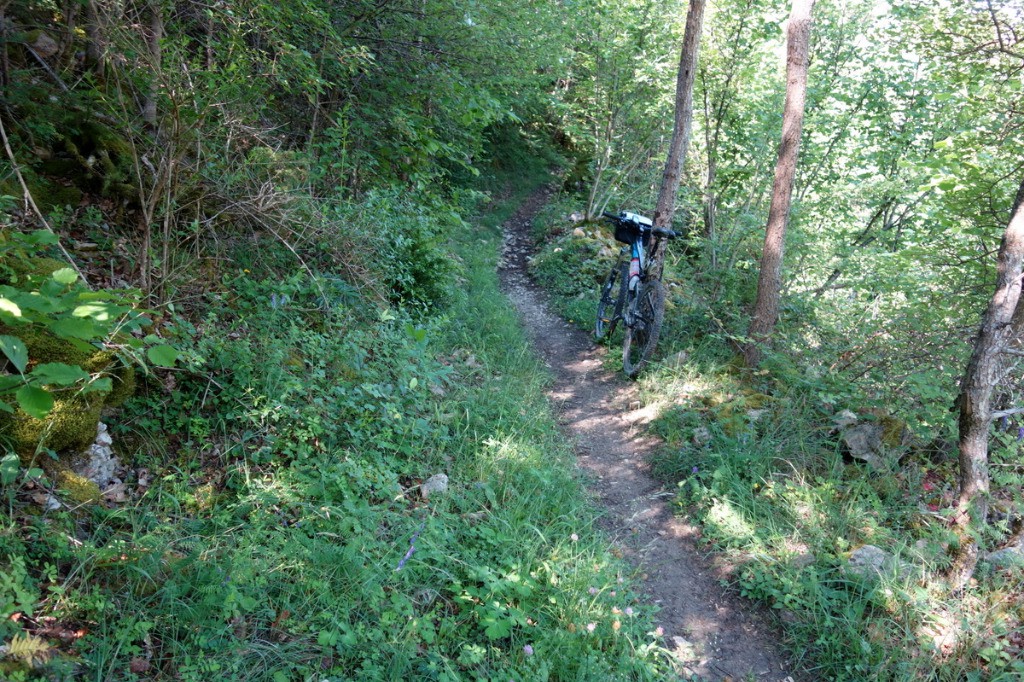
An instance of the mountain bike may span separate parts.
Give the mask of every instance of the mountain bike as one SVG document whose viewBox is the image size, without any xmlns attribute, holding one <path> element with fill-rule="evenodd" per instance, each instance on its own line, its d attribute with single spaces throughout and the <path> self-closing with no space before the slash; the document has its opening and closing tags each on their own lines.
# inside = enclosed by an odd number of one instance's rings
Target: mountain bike
<svg viewBox="0 0 1024 682">
<path fill-rule="evenodd" d="M 625 326 L 622 361 L 625 375 L 635 378 L 650 358 L 657 343 L 664 316 L 664 290 L 658 277 L 647 270 L 650 259 L 656 254 L 663 241 L 679 235 L 673 230 L 654 227 L 650 218 L 630 212 L 622 212 L 617 215 L 605 212 L 602 216 L 613 223 L 615 239 L 625 244 L 601 289 L 594 332 L 596 339 L 610 338 L 620 320 Z"/>
</svg>

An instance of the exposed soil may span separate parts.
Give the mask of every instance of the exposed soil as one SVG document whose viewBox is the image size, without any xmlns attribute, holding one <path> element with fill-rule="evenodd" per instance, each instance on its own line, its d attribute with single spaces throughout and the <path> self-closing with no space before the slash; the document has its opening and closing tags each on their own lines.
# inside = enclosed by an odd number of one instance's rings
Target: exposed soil
<svg viewBox="0 0 1024 682">
<path fill-rule="evenodd" d="M 636 565 L 649 601 L 661 607 L 657 619 L 664 632 L 666 646 L 686 671 L 711 680 L 760 680 L 776 682 L 795 678 L 792 665 L 778 646 L 779 636 L 758 605 L 741 599 L 720 584 L 728 568 L 713 564 L 696 546 L 697 529 L 674 516 L 670 503 L 672 497 L 650 473 L 648 459 L 659 443 L 643 427 L 655 415 L 640 406 L 636 384 L 603 367 L 601 358 L 609 351 L 592 343 L 590 335 L 571 326 L 546 308 L 544 294 L 526 273 L 527 258 L 531 253 L 530 222 L 550 195 L 544 190 L 534 193 L 505 225 L 505 244 L 500 273 L 503 290 L 517 308 L 533 336 L 533 342 L 556 377 L 549 396 L 558 411 L 560 423 L 575 442 L 579 464 L 589 475 L 591 490 L 606 511 L 601 524 L 625 556 Z"/>
</svg>

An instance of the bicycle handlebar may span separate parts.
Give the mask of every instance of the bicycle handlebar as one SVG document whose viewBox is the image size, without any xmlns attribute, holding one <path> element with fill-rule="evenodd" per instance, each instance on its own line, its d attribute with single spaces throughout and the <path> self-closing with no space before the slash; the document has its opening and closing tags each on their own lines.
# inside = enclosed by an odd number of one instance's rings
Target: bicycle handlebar
<svg viewBox="0 0 1024 682">
<path fill-rule="evenodd" d="M 670 239 L 681 236 L 682 234 L 671 229 L 654 227 L 650 231 L 656 236 L 662 237 Z M 624 219 L 620 216 L 606 211 L 601 213 L 603 217 L 617 223 Z"/>
</svg>

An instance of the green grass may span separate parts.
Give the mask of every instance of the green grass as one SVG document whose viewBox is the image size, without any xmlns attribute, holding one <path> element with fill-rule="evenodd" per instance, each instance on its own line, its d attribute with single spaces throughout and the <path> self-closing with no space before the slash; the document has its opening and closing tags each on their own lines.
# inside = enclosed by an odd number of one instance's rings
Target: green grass
<svg viewBox="0 0 1024 682">
<path fill-rule="evenodd" d="M 889 471 L 873 472 L 864 464 L 844 457 L 832 420 L 838 410 L 877 403 L 847 385 L 831 384 L 828 377 L 802 373 L 789 358 L 777 354 L 766 359 L 765 371 L 755 374 L 740 372 L 727 332 L 714 310 L 701 308 L 705 295 L 685 278 L 676 279 L 670 269 L 668 277 L 675 285 L 654 364 L 639 380 L 643 403 L 658 405 L 662 412 L 650 428 L 665 441 L 654 462 L 654 472 L 676 491 L 678 513 L 699 526 L 705 543 L 734 565 L 732 584 L 740 594 L 767 604 L 776 612 L 788 643 L 812 679 L 909 681 L 1012 680 L 1024 673 L 1020 657 L 1024 641 L 1024 571 L 982 568 L 964 594 L 951 597 L 943 588 L 942 573 L 957 542 L 941 512 L 955 489 L 955 460 L 939 458 L 926 447 L 914 447 Z M 556 306 L 568 319 L 580 315 L 580 300 L 594 300 L 598 288 L 589 278 L 601 240 L 568 235 L 560 226 L 548 224 L 540 230 L 547 238 L 534 268 L 554 296 Z M 886 575 L 878 579 L 864 579 L 846 570 L 850 553 L 865 544 L 877 545 L 919 569 L 921 578 Z M 994 471 L 1002 475 L 997 493 L 1006 509 L 1013 509 L 1022 476 L 1011 433 L 997 442 Z M 992 548 L 1010 532 L 1009 526 L 993 530 L 981 541 Z M 619 370 L 614 357 L 609 369 Z"/>
<path fill-rule="evenodd" d="M 131 462 L 128 501 L 109 507 L 92 506 L 40 514 L 19 476 L 4 474 L 5 507 L 0 512 L 0 604 L 4 641 L 29 634 L 40 636 L 46 660 L 7 656 L 0 664 L 3 679 L 222 680 L 655 680 L 676 678 L 629 572 L 597 529 L 571 454 L 543 395 L 549 379 L 498 287 L 494 270 L 501 241 L 499 225 L 545 172 L 537 168 L 530 183 L 482 209 L 481 219 L 450 230 L 452 302 L 445 313 L 408 317 L 393 307 L 362 306 L 349 289 L 324 310 L 324 283 L 314 286 L 301 275 L 256 280 L 241 271 L 230 280 L 230 296 L 213 294 L 204 320 L 178 323 L 183 368 L 173 381 L 150 381 L 122 415 L 115 436 L 123 459 Z M 437 472 L 449 476 L 448 491 L 422 500 L 418 485 Z M 140 486 L 134 471 L 148 468 L 148 485 Z M 287 290 L 287 305 L 265 304 Z"/>
</svg>

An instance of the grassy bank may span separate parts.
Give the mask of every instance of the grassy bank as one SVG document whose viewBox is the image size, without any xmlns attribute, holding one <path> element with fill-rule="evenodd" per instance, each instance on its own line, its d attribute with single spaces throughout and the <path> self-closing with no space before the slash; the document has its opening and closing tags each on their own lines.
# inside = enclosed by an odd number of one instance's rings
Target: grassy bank
<svg viewBox="0 0 1024 682">
<path fill-rule="evenodd" d="M 442 227 L 417 228 L 447 239 L 419 241 L 444 254 L 443 277 L 425 277 L 423 250 L 395 248 L 408 273 L 407 307 L 395 307 L 327 272 L 281 271 L 289 254 L 237 252 L 237 267 L 206 298 L 202 315 L 174 323 L 180 370 L 151 376 L 122 412 L 108 417 L 125 470 L 126 495 L 117 501 L 43 511 L 34 497 L 49 481 L 26 479 L 24 470 L 4 476 L 0 531 L 2 636 L 8 647 L 0 666 L 4 680 L 267 680 L 662 679 L 672 674 L 625 567 L 597 532 L 569 451 L 542 394 L 547 378 L 496 283 L 495 267 L 501 242 L 500 223 L 545 173 L 539 172 L 495 203 L 473 199 L 477 220 L 446 219 Z M 395 197 L 376 198 L 393 208 L 387 220 L 429 221 L 429 206 L 403 213 Z M 447 487 L 424 497 L 420 485 L 437 474 L 447 475 Z M 379 205 L 349 208 L 348 216 L 383 215 Z M 443 308 L 416 304 L 422 291 L 448 302 Z M 396 222 L 393 234 L 410 233 Z"/>
</svg>

